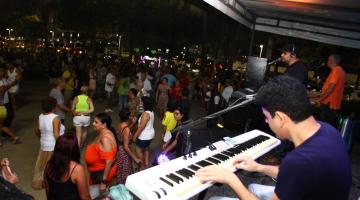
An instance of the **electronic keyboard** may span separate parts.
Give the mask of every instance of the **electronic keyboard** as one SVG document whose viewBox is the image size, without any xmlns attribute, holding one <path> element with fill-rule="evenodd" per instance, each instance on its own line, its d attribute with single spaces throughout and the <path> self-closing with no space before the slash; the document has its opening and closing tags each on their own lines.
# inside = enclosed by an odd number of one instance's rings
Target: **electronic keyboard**
<svg viewBox="0 0 360 200">
<path fill-rule="evenodd" d="M 154 200 L 158 199 L 163 200 L 179 200 L 188 199 L 215 184 L 211 182 L 201 183 L 195 175 L 195 172 L 200 168 L 211 165 L 218 165 L 228 169 L 234 172 L 236 169 L 233 165 L 237 156 L 249 156 L 255 159 L 270 151 L 281 143 L 278 139 L 258 130 L 254 130 L 235 137 L 213 143 L 212 148 L 206 147 L 186 155 L 136 173 L 127 177 L 125 185 L 127 189 L 128 189 L 139 198 L 143 200 Z"/>
</svg>

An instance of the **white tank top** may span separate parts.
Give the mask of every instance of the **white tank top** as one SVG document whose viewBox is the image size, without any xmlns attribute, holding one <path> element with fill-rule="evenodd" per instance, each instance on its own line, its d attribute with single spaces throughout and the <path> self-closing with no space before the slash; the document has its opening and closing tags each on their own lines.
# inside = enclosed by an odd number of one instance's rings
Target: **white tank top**
<svg viewBox="0 0 360 200">
<path fill-rule="evenodd" d="M 154 113 L 151 111 L 144 111 L 147 112 L 149 114 L 150 118 L 145 127 L 141 133 L 139 137 L 140 140 L 149 140 L 153 139 L 155 135 L 155 131 L 153 126 L 154 122 Z M 141 122 L 142 114 L 138 122 L 140 126 L 140 120 Z"/>
<path fill-rule="evenodd" d="M 53 122 L 54 118 L 59 116 L 53 113 L 49 113 L 51 114 L 43 115 L 45 114 L 40 114 L 39 119 L 39 128 L 41 133 L 40 140 L 40 146 L 41 150 L 46 151 L 53 151 L 55 146 L 55 142 L 56 142 L 53 131 Z M 60 135 L 64 134 L 65 128 L 61 123 L 60 130 Z"/>
<path fill-rule="evenodd" d="M 17 75 L 18 77 L 18 73 L 16 67 L 15 69 L 14 67 L 13 72 L 7 71 L 7 74 L 9 82 L 10 83 L 14 81 L 15 81 L 16 77 Z M 17 83 L 17 84 L 11 87 L 8 91 L 11 93 L 17 93 L 19 89 L 19 83 Z"/>
</svg>

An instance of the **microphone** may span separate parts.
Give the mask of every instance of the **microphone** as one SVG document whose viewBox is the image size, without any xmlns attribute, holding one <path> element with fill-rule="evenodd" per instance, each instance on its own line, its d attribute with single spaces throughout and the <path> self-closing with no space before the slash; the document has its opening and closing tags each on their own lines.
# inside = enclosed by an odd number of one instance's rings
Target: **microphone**
<svg viewBox="0 0 360 200">
<path fill-rule="evenodd" d="M 280 57 L 278 58 L 277 59 L 272 61 L 267 64 L 268 65 L 270 65 L 278 62 L 282 60 L 281 59 Z"/>
</svg>

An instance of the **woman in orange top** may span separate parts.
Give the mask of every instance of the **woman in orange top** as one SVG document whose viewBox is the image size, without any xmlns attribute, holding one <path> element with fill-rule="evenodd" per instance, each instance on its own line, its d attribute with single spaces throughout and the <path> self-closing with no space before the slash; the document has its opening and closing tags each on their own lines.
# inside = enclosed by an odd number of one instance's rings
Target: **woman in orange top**
<svg viewBox="0 0 360 200">
<path fill-rule="evenodd" d="M 110 116 L 104 113 L 100 113 L 95 116 L 93 124 L 94 129 L 98 134 L 92 142 L 92 143 L 87 146 L 85 153 L 85 161 L 87 165 L 88 169 L 90 173 L 90 185 L 99 184 L 99 189 L 101 193 L 105 192 L 107 187 L 112 180 L 116 173 L 116 167 L 115 163 L 117 146 L 117 141 L 116 136 L 115 129 L 111 127 L 112 120 L 111 120 Z"/>
</svg>

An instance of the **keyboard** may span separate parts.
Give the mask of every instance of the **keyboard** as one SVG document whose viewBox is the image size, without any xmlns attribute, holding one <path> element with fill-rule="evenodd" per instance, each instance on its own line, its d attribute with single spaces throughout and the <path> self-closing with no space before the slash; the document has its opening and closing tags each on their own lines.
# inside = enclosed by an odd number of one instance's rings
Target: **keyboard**
<svg viewBox="0 0 360 200">
<path fill-rule="evenodd" d="M 263 155 L 280 144 L 280 140 L 276 138 L 258 130 L 252 130 L 252 131 L 239 135 L 230 139 L 218 141 L 212 144 L 217 148 L 212 148 L 206 147 L 194 152 L 192 152 L 184 157 L 179 157 L 172 160 L 136 173 L 128 176 L 125 185 L 128 190 L 129 190 L 139 198 L 145 200 L 154 200 L 158 199 L 163 200 L 179 200 L 188 199 L 213 185 L 212 182 L 201 183 L 195 175 L 195 172 L 200 168 L 211 165 L 218 165 L 228 169 L 234 172 L 236 169 L 233 165 L 236 157 L 246 155 L 255 159 Z"/>
</svg>

